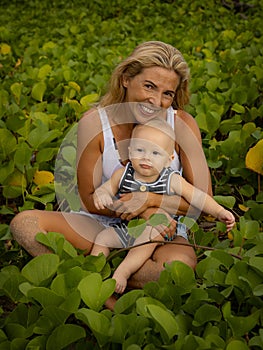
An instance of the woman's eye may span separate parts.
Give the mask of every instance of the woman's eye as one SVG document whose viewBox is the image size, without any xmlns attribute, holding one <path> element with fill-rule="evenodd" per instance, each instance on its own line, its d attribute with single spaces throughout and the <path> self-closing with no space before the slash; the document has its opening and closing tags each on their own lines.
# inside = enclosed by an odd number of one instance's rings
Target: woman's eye
<svg viewBox="0 0 263 350">
<path fill-rule="evenodd" d="M 150 84 L 145 84 L 145 87 L 150 90 L 151 89 L 154 87 Z"/>
<path fill-rule="evenodd" d="M 170 92 L 166 92 L 165 95 L 173 99 L 174 97 L 174 93 Z"/>
</svg>

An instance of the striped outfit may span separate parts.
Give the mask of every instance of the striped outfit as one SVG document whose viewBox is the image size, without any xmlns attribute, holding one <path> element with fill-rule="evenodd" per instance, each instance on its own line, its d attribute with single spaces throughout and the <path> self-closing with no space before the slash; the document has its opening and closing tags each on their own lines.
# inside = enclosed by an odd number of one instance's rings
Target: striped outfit
<svg viewBox="0 0 263 350">
<path fill-rule="evenodd" d="M 164 194 L 171 195 L 174 193 L 170 193 L 170 178 L 173 173 L 180 173 L 175 171 L 169 167 L 162 170 L 159 177 L 155 182 L 149 183 L 142 182 L 134 178 L 134 169 L 130 161 L 126 166 L 123 174 L 120 180 L 119 190 L 117 196 L 118 198 L 118 194 L 123 194 L 133 192 L 153 192 L 159 194 Z M 135 239 L 128 234 L 127 224 L 129 223 L 127 221 L 123 221 L 120 223 L 110 225 L 114 228 L 118 236 L 123 247 L 133 246 Z M 174 220 L 178 220 L 178 216 L 173 216 Z M 171 241 L 174 237 L 170 238 Z"/>
</svg>

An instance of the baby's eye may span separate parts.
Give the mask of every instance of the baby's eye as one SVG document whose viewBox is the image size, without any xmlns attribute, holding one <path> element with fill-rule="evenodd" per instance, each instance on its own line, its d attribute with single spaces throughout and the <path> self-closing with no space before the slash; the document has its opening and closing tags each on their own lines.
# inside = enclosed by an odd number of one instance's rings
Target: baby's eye
<svg viewBox="0 0 263 350">
<path fill-rule="evenodd" d="M 156 151 L 153 151 L 153 155 L 160 155 L 160 152 Z"/>
<path fill-rule="evenodd" d="M 141 148 L 137 148 L 136 151 L 139 152 L 143 152 L 143 149 Z"/>
</svg>

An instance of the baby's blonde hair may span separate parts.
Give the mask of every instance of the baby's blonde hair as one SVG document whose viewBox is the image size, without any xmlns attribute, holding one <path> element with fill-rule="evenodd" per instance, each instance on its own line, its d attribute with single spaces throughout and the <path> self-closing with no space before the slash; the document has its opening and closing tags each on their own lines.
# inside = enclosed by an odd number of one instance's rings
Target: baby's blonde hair
<svg viewBox="0 0 263 350">
<path fill-rule="evenodd" d="M 150 120 L 143 124 L 137 124 L 134 128 L 132 134 L 132 138 L 135 138 L 136 136 L 137 131 L 142 130 L 148 128 L 152 128 L 162 133 L 163 136 L 167 138 L 168 149 L 170 154 L 173 154 L 174 150 L 175 142 L 175 134 L 173 129 L 163 118 L 157 117 L 159 118 L 154 118 Z"/>
</svg>

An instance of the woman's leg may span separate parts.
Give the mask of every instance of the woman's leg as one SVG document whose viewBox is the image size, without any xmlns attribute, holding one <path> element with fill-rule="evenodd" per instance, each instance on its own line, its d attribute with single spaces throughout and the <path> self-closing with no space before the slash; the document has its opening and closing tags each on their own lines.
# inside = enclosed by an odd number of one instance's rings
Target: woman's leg
<svg viewBox="0 0 263 350">
<path fill-rule="evenodd" d="M 104 228 L 97 221 L 84 215 L 72 213 L 66 213 L 50 211 L 32 210 L 27 210 L 16 215 L 10 223 L 10 229 L 14 239 L 30 254 L 33 256 L 51 252 L 46 247 L 36 241 L 35 237 L 38 232 L 48 233 L 49 232 L 57 232 L 63 234 L 68 241 L 75 247 L 90 252 L 96 235 Z"/>
<path fill-rule="evenodd" d="M 161 272 L 164 268 L 164 263 L 170 263 L 173 261 L 181 261 L 188 265 L 194 269 L 197 263 L 196 255 L 194 249 L 190 246 L 171 244 L 165 244 L 156 248 L 151 258 L 146 261 L 141 268 L 137 271 L 129 278 L 128 283 L 129 288 L 136 289 L 142 288 L 147 282 L 152 281 L 157 281 L 159 278 Z M 174 242 L 183 243 L 187 244 L 187 240 L 181 236 L 177 236 L 174 240 Z"/>
</svg>

